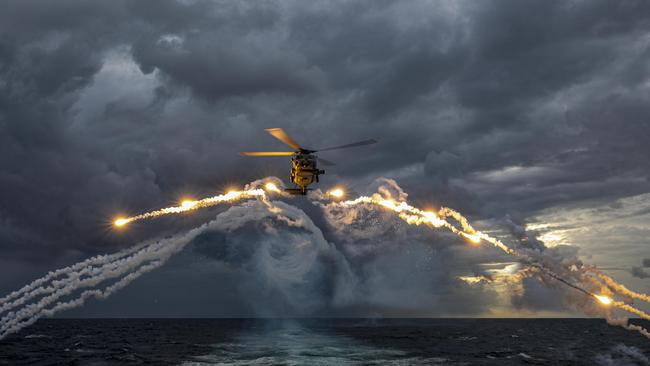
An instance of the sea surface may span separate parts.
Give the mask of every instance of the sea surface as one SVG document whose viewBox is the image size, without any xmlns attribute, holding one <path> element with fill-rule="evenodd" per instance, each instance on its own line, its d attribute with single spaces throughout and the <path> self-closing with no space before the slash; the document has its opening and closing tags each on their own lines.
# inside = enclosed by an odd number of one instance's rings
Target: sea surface
<svg viewBox="0 0 650 366">
<path fill-rule="evenodd" d="M 607 325 L 604 320 L 590 319 L 302 319 L 280 320 L 236 319 L 44 319 L 16 334 L 0 341 L 0 365 L 321 365 L 604 365 L 650 365 L 650 340 L 638 334 Z M 649 322 L 636 322 L 649 328 Z"/>
</svg>

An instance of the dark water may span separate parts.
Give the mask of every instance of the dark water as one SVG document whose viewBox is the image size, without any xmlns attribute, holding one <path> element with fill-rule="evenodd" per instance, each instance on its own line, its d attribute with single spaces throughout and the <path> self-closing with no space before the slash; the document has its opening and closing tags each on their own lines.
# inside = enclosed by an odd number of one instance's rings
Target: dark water
<svg viewBox="0 0 650 366">
<path fill-rule="evenodd" d="M 251 320 L 199 319 L 86 319 L 82 320 L 54 319 L 44 320 L 0 342 L 0 365 L 304 365 L 650 365 L 650 340 L 631 332 L 607 325 L 603 320 L 583 319 L 480 319 L 371 320 L 365 319 Z"/>
</svg>

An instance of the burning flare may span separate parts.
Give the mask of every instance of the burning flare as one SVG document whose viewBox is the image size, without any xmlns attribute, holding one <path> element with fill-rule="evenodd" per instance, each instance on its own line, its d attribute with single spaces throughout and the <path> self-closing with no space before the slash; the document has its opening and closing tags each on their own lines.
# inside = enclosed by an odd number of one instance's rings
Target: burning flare
<svg viewBox="0 0 650 366">
<path fill-rule="evenodd" d="M 114 221 L 114 225 L 120 227 L 125 225 L 130 222 L 130 220 L 126 218 L 119 218 Z"/>
<path fill-rule="evenodd" d="M 118 227 L 122 227 L 132 222 L 159 217 L 165 215 L 182 213 L 199 209 L 213 206 L 224 203 L 232 203 L 246 199 L 255 198 L 266 199 L 266 192 L 282 193 L 282 191 L 273 181 L 267 181 L 264 185 L 264 189 L 259 188 L 255 188 L 240 190 L 231 189 L 224 194 L 197 200 L 187 199 L 182 201 L 179 206 L 174 206 L 160 209 L 144 213 L 130 217 L 119 217 L 113 221 L 114 226 Z"/>
<path fill-rule="evenodd" d="M 593 295 L 596 299 L 600 301 L 603 305 L 611 305 L 612 303 L 612 299 L 609 297 L 602 295 Z"/>
<path fill-rule="evenodd" d="M 468 239 L 474 244 L 479 244 L 484 240 L 508 254 L 517 256 L 521 255 L 497 239 L 474 229 L 469 223 L 466 218 L 456 211 L 449 208 L 443 207 L 436 212 L 432 211 L 422 210 L 412 206 L 406 202 L 398 202 L 390 198 L 385 198 L 378 194 L 374 194 L 371 196 L 361 196 L 354 200 L 343 201 L 337 204 L 344 206 L 354 206 L 364 204 L 376 205 L 397 213 L 399 217 L 410 225 L 425 225 L 435 228 L 445 228 L 458 235 Z M 460 228 L 454 225 L 446 219 L 450 217 L 459 223 Z"/>
<path fill-rule="evenodd" d="M 345 196 L 345 191 L 341 188 L 334 188 L 334 189 L 329 191 L 328 194 L 330 196 L 336 198 L 341 198 Z"/>
<path fill-rule="evenodd" d="M 181 202 L 181 207 L 188 209 L 193 207 L 194 206 L 198 203 L 198 201 L 190 200 L 185 200 Z"/>
<path fill-rule="evenodd" d="M 281 192 L 281 191 L 277 186 L 277 185 L 272 182 L 269 182 L 265 184 L 265 189 L 270 192 Z"/>
<path fill-rule="evenodd" d="M 568 280 L 554 272 L 551 267 L 529 251 L 511 248 L 498 239 L 473 228 L 463 215 L 452 209 L 443 207 L 438 210 L 425 210 L 412 206 L 408 202 L 396 200 L 385 194 L 376 193 L 370 196 L 362 196 L 352 200 L 332 201 L 323 207 L 336 207 L 344 209 L 362 205 L 371 208 L 376 207 L 393 212 L 409 225 L 423 225 L 433 228 L 444 228 L 457 235 L 468 240 L 470 244 L 477 246 L 483 243 L 488 243 L 506 253 L 519 259 L 521 263 L 526 264 L 531 271 L 522 271 L 521 277 L 533 273 L 541 273 L 598 300 L 600 304 L 617 308 L 650 321 L 650 315 L 622 301 L 615 301 L 610 296 L 594 294 L 594 289 L 599 289 L 605 293 L 612 293 L 635 299 L 650 302 L 650 296 L 632 291 L 593 267 L 585 267 L 579 275 L 571 276 L 572 280 Z M 121 227 L 135 221 L 158 217 L 164 215 L 181 213 L 224 203 L 232 203 L 251 198 L 256 198 L 266 201 L 268 192 L 283 193 L 275 183 L 266 181 L 262 188 L 255 188 L 240 190 L 232 190 L 224 194 L 198 200 L 186 200 L 181 202 L 179 206 L 165 208 L 129 217 L 119 217 L 114 222 L 115 227 Z M 630 330 L 635 330 L 650 338 L 650 333 L 642 327 L 634 325 L 620 319 L 614 319 L 609 311 L 606 316 L 610 324 L 619 325 Z M 329 197 L 338 199 L 345 197 L 345 191 L 340 188 L 335 188 L 326 193 Z M 462 277 L 461 280 L 470 283 L 477 283 L 484 280 L 477 277 Z M 269 206 L 269 211 L 275 209 Z"/>
<path fill-rule="evenodd" d="M 129 223 L 146 219 L 154 218 L 165 215 L 176 214 L 213 206 L 223 203 L 231 203 L 245 199 L 257 197 L 265 197 L 265 191 L 262 189 L 250 189 L 239 191 L 230 191 L 225 194 L 219 195 L 198 200 L 185 200 L 181 202 L 179 206 L 174 206 L 161 209 L 140 214 L 135 216 L 123 218 L 119 218 L 114 221 L 114 226 L 121 227 Z M 280 190 L 272 183 L 268 183 L 266 188 L 269 190 Z M 270 184 L 275 189 L 269 189 Z"/>
<path fill-rule="evenodd" d="M 410 225 L 424 225 L 434 228 L 445 228 L 457 235 L 468 239 L 471 244 L 477 245 L 483 242 L 488 243 L 508 254 L 517 257 L 522 262 L 544 274 L 570 287 L 592 296 L 605 306 L 612 306 L 650 321 L 650 314 L 621 301 L 615 301 L 606 295 L 598 295 L 586 290 L 582 286 L 593 285 L 632 298 L 650 302 L 650 296 L 632 291 L 608 276 L 592 267 L 587 267 L 582 276 L 578 277 L 579 286 L 561 277 L 549 268 L 525 252 L 521 252 L 511 248 L 498 239 L 480 231 L 475 230 L 464 216 L 458 212 L 449 208 L 443 207 L 436 212 L 424 210 L 414 207 L 404 201 L 399 202 L 389 197 L 387 198 L 378 193 L 368 196 L 362 196 L 355 199 L 339 202 L 333 202 L 329 204 L 335 207 L 348 207 L 362 205 L 378 206 L 396 213 L 400 218 Z M 608 312 L 607 317 L 608 322 L 621 326 L 629 330 L 634 330 L 649 338 L 650 333 L 642 327 L 630 324 L 626 320 L 614 319 Z M 468 283 L 477 283 L 481 281 L 478 277 L 461 277 L 460 279 Z M 457 224 L 452 224 L 447 218 L 453 218 Z M 589 276 L 587 272 L 592 272 L 596 276 Z"/>
</svg>

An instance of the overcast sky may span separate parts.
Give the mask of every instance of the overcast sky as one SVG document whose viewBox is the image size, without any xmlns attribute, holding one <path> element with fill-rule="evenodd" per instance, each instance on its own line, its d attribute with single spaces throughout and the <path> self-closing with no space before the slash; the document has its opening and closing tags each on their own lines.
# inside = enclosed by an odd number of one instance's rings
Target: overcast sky
<svg viewBox="0 0 650 366">
<path fill-rule="evenodd" d="M 215 217 L 219 210 L 148 224 L 117 234 L 110 229 L 110 220 L 118 213 L 136 213 L 171 204 L 184 196 L 203 197 L 273 174 L 288 181 L 288 160 L 281 158 L 245 158 L 238 151 L 286 149 L 262 129 L 282 126 L 305 147 L 316 148 L 375 137 L 380 144 L 321 155 L 337 163 L 321 180 L 322 189 L 341 182 L 361 194 L 380 176 L 395 179 L 416 204 L 427 207 L 450 206 L 467 214 L 480 228 L 507 234 L 516 226 L 536 230 L 546 245 L 572 251 L 639 291 L 650 292 L 650 3 L 646 1 L 375 1 L 91 1 L 79 0 L 39 1 L 7 0 L 0 3 L 0 292 L 4 294 L 49 271 L 95 254 L 117 251 L 143 240 L 183 230 Z M 266 239 L 250 228 L 229 236 L 216 233 L 201 238 L 165 267 L 147 275 L 113 298 L 66 314 L 73 316 L 228 316 L 313 314 L 356 315 L 470 315 L 567 314 L 567 310 L 536 292 L 503 295 L 503 289 L 460 286 L 455 277 L 474 274 L 489 262 L 509 264 L 488 248 L 469 253 L 462 242 L 412 229 L 398 235 L 382 235 L 371 243 L 353 243 L 329 229 L 315 208 L 297 202 L 320 227 L 326 240 L 343 253 L 364 290 L 356 304 L 343 308 L 328 306 L 293 310 L 277 293 L 260 291 L 272 286 L 244 260 L 225 256 L 217 248 L 245 247 L 252 252 Z"/>
</svg>

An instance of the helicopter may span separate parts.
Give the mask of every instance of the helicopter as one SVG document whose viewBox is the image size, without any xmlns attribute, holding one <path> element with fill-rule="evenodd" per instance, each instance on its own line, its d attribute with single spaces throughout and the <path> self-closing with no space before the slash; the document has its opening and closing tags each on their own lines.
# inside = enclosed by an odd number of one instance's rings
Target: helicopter
<svg viewBox="0 0 650 366">
<path fill-rule="evenodd" d="M 294 149 L 294 151 L 253 152 L 241 152 L 240 155 L 245 156 L 261 156 L 265 157 L 274 156 L 292 156 L 291 161 L 292 166 L 290 180 L 297 187 L 293 188 L 284 188 L 287 193 L 298 195 L 306 195 L 309 190 L 307 187 L 311 184 L 319 181 L 319 175 L 326 173 L 318 167 L 317 161 L 326 166 L 331 166 L 336 165 L 332 162 L 315 156 L 313 153 L 361 146 L 377 143 L 374 139 L 365 140 L 343 145 L 319 149 L 307 149 L 302 147 L 297 143 L 281 128 L 270 128 L 265 130 L 271 135 Z"/>
</svg>

